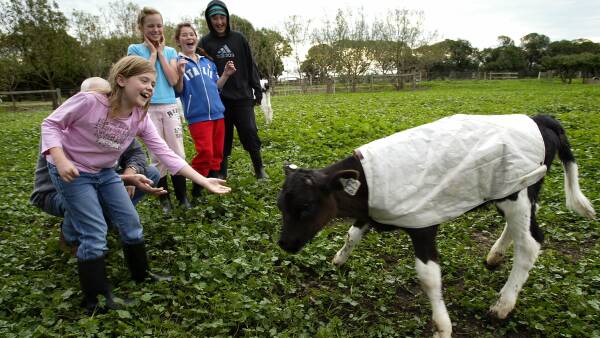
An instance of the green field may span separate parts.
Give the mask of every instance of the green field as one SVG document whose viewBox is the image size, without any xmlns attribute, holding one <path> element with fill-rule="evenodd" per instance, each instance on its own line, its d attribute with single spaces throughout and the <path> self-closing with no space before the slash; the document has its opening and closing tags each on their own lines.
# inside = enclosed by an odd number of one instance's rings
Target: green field
<svg viewBox="0 0 600 338">
<path fill-rule="evenodd" d="M 58 249 L 58 220 L 30 207 L 27 201 L 31 190 L 41 122 L 48 112 L 1 112 L 0 207 L 0 337 L 129 336 L 168 337 L 242 336 L 249 337 L 431 337 L 430 305 L 416 278 L 410 239 L 402 232 L 366 235 L 344 267 L 337 269 L 329 262 L 341 245 L 350 223 L 341 219 L 324 231 L 298 255 L 285 254 L 277 245 L 281 218 L 275 201 L 283 180 L 282 164 L 286 159 L 302 167 L 320 167 L 349 155 L 353 148 L 392 133 L 456 113 L 482 114 L 543 113 L 557 117 L 566 129 L 579 165 L 581 188 L 596 207 L 600 207 L 600 88 L 578 84 L 567 85 L 530 80 L 508 81 L 432 82 L 416 91 L 273 97 L 274 122 L 266 127 L 261 114 L 257 115 L 270 182 L 258 182 L 252 177 L 250 160 L 236 140 L 228 184 L 234 189 L 228 196 L 204 196 L 201 205 L 189 211 L 179 210 L 170 219 L 162 216 L 156 199 L 143 200 L 139 208 L 152 265 L 157 271 L 174 275 L 173 283 L 135 285 L 129 278 L 117 236 L 109 235 L 109 277 L 117 295 L 136 299 L 135 303 L 123 310 L 87 317 L 78 305 L 81 299 L 76 261 Z M 484 268 L 483 259 L 503 228 L 503 220 L 491 206 L 463 216 L 442 226 L 439 241 L 445 297 L 456 337 L 600 337 L 600 223 L 588 221 L 565 209 L 562 170 L 557 160 L 542 192 L 538 220 L 546 236 L 542 252 L 519 298 L 513 315 L 503 322 L 490 321 L 485 314 L 509 275 L 510 263 L 491 273 Z M 186 145 L 189 161 L 194 149 L 188 136 Z"/>
</svg>

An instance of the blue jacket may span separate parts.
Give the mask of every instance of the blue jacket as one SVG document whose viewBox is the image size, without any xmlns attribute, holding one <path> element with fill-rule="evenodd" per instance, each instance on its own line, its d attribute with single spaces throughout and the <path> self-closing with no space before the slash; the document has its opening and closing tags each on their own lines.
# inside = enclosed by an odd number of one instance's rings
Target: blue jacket
<svg viewBox="0 0 600 338">
<path fill-rule="evenodd" d="M 220 98 L 217 83 L 219 77 L 217 71 L 216 66 L 210 59 L 198 55 L 198 63 L 182 54 L 179 54 L 178 59 L 182 58 L 188 61 L 183 78 L 183 88 L 182 92 L 177 94 L 180 98 L 182 102 L 185 117 L 189 124 L 212 120 L 223 119 L 225 108 Z"/>
</svg>

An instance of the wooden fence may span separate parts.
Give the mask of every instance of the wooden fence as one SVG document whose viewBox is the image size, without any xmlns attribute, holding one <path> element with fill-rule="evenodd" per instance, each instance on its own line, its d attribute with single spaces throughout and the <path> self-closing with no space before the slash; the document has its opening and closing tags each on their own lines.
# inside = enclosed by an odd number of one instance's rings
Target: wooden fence
<svg viewBox="0 0 600 338">
<path fill-rule="evenodd" d="M 347 92 L 372 92 L 409 89 L 415 90 L 421 80 L 421 73 L 407 73 L 398 75 L 375 75 L 363 76 L 353 82 L 338 78 L 332 78 L 319 82 L 308 79 L 278 82 L 272 87 L 274 95 L 286 95 L 316 93 L 329 93 L 333 94 Z"/>
<path fill-rule="evenodd" d="M 9 96 L 11 100 L 13 110 L 16 110 L 17 105 L 17 101 L 15 96 L 20 95 L 43 94 L 51 94 L 52 100 L 52 108 L 55 109 L 62 103 L 61 90 L 60 88 L 57 88 L 53 90 L 40 90 L 18 91 L 4 91 L 0 92 L 0 95 Z"/>
<path fill-rule="evenodd" d="M 487 72 L 489 73 L 484 73 L 484 79 L 491 80 L 499 80 L 514 79 L 518 79 L 518 75 L 520 75 L 516 72 Z"/>
</svg>

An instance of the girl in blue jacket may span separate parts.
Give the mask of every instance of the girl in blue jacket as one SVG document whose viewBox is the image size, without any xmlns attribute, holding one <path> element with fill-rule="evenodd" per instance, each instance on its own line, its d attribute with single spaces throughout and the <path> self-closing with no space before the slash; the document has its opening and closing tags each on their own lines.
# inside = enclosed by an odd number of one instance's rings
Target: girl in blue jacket
<svg viewBox="0 0 600 338">
<path fill-rule="evenodd" d="M 199 40 L 195 30 L 190 23 L 181 23 L 176 26 L 175 37 L 176 43 L 182 51 L 178 56 L 177 67 L 179 78 L 175 89 L 182 102 L 185 117 L 188 122 L 188 128 L 193 139 L 197 153 L 190 165 L 199 173 L 208 177 L 216 177 L 223 157 L 224 135 L 224 106 L 218 93 L 227 80 L 236 70 L 233 61 L 227 62 L 223 74 L 219 77 L 216 66 L 212 60 L 206 55 L 198 55 L 196 51 Z M 192 192 L 192 197 L 198 197 L 201 192 L 201 186 L 194 184 Z"/>
</svg>

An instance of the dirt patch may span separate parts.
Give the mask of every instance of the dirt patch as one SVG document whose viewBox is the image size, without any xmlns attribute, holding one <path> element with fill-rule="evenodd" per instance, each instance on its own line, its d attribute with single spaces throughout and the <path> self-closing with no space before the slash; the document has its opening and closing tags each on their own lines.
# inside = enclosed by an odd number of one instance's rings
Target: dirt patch
<svg viewBox="0 0 600 338">
<path fill-rule="evenodd" d="M 588 253 L 589 253 L 589 249 L 596 245 L 598 239 L 595 235 L 590 237 L 579 242 L 567 241 L 558 241 L 546 240 L 542 246 L 542 249 L 551 249 L 559 252 L 565 256 L 570 262 L 575 263 L 577 262 Z"/>
<path fill-rule="evenodd" d="M 471 239 L 478 245 L 478 247 L 490 249 L 495 242 L 497 238 L 498 237 L 487 231 L 475 231 L 470 234 Z"/>
</svg>

